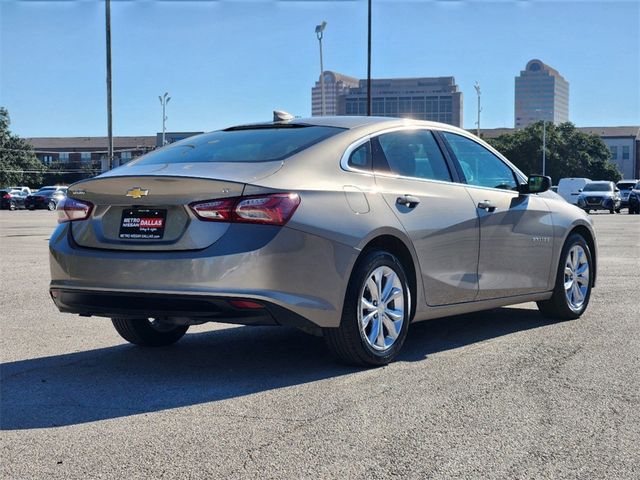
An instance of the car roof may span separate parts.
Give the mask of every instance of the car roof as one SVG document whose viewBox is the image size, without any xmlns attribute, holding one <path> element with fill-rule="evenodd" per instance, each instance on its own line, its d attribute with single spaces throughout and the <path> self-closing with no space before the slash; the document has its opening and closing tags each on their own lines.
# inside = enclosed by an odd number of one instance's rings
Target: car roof
<svg viewBox="0 0 640 480">
<path fill-rule="evenodd" d="M 420 126 L 457 131 L 462 133 L 468 135 L 467 131 L 451 125 L 437 122 L 419 120 L 407 118 L 384 117 L 370 116 L 325 116 L 319 117 L 295 118 L 289 121 L 269 122 L 258 123 L 239 125 L 231 128 L 237 128 L 264 127 L 270 125 L 303 125 L 324 126 L 350 129 L 354 129 L 362 127 L 372 127 L 372 130 L 391 128 L 397 126 Z"/>
</svg>

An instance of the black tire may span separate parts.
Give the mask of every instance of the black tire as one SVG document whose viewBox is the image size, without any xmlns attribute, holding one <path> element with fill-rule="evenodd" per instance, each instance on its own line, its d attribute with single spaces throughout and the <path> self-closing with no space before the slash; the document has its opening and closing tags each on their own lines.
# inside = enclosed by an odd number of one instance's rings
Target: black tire
<svg viewBox="0 0 640 480">
<path fill-rule="evenodd" d="M 56 203 L 52 200 L 50 201 L 49 201 L 47 205 L 47 209 L 50 211 L 54 211 L 56 208 Z"/>
<path fill-rule="evenodd" d="M 609 213 L 612 214 L 616 213 L 615 212 L 615 210 L 613 209 L 609 209 Z"/>
<path fill-rule="evenodd" d="M 400 351 L 406 338 L 411 317 L 411 299 L 409 286 L 405 272 L 400 262 L 395 256 L 388 252 L 380 250 L 372 250 L 359 259 L 351 275 L 345 298 L 341 320 L 340 327 L 323 329 L 323 335 L 328 348 L 337 359 L 343 363 L 358 366 L 383 366 L 394 360 Z M 361 298 L 365 291 L 365 285 L 372 273 L 380 267 L 387 267 L 391 269 L 401 284 L 404 296 L 402 325 L 394 342 L 387 349 L 377 350 L 368 343 L 360 329 L 360 322 L 358 313 Z M 376 316 L 376 322 L 385 324 L 381 320 Z M 388 327 L 384 324 L 383 331 L 387 329 L 388 334 Z M 370 322 L 373 328 L 374 319 Z M 394 301 L 393 309 L 397 308 Z"/>
<path fill-rule="evenodd" d="M 146 319 L 112 318 L 112 322 L 116 330 L 122 338 L 133 344 L 141 346 L 150 346 L 154 347 L 171 345 L 175 343 L 183 337 L 187 331 L 189 327 L 188 325 L 180 326 L 176 326 L 165 324 L 159 324 Z"/>
<path fill-rule="evenodd" d="M 552 296 L 549 300 L 536 302 L 538 307 L 543 316 L 550 319 L 563 320 L 570 320 L 578 318 L 583 314 L 587 307 L 589 302 L 592 288 L 593 280 L 592 274 L 593 268 L 592 254 L 587 243 L 582 235 L 574 233 L 567 238 L 562 250 L 557 271 L 555 285 Z M 566 294 L 564 286 L 565 278 L 565 263 L 570 250 L 576 245 L 581 247 L 585 253 L 588 264 L 589 274 L 587 289 L 583 302 L 577 309 L 570 306 Z"/>
<path fill-rule="evenodd" d="M 9 208 L 11 211 L 15 211 L 17 208 L 17 207 L 14 201 L 10 202 Z"/>
</svg>

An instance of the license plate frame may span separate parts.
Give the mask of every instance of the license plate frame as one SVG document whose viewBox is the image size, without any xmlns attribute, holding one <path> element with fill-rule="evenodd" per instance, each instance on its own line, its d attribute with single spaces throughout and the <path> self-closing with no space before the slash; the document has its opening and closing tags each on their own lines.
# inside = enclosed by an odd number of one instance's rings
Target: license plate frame
<svg viewBox="0 0 640 480">
<path fill-rule="evenodd" d="M 164 236 L 166 224 L 167 209 L 145 208 L 125 208 L 122 213 L 119 229 L 119 238 L 122 240 L 161 240 Z"/>
</svg>

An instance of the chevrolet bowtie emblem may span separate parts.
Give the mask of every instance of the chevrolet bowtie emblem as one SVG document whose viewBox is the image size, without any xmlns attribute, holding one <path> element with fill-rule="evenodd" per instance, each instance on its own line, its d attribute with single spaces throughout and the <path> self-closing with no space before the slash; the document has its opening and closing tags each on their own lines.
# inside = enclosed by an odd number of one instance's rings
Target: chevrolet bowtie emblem
<svg viewBox="0 0 640 480">
<path fill-rule="evenodd" d="M 148 195 L 149 190 L 147 189 L 142 189 L 139 187 L 134 187 L 136 188 L 129 189 L 126 194 L 127 197 L 131 197 L 135 199 L 137 199 Z"/>
</svg>

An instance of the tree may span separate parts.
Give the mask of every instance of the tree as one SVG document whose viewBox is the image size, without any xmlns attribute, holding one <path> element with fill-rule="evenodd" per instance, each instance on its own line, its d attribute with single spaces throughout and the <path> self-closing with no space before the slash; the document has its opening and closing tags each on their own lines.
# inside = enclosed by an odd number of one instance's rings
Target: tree
<svg viewBox="0 0 640 480">
<path fill-rule="evenodd" d="M 26 185 L 32 187 L 38 186 L 42 183 L 43 175 L 46 169 L 36 157 L 31 146 L 22 139 L 10 132 L 9 128 L 10 124 L 10 120 L 8 112 L 6 108 L 0 106 L 0 186 Z"/>
<path fill-rule="evenodd" d="M 609 149 L 599 136 L 587 134 L 579 131 L 572 123 L 568 122 L 557 125 L 546 123 L 546 174 L 552 177 L 553 184 L 557 184 L 560 178 L 569 177 L 586 177 L 595 180 L 605 180 L 618 181 L 622 176 L 615 165 L 609 161 L 611 157 Z M 488 139 L 489 143 L 502 153 L 527 175 L 542 172 L 542 150 L 543 122 L 541 121 L 510 134 L 505 134 L 493 139 Z"/>
</svg>

